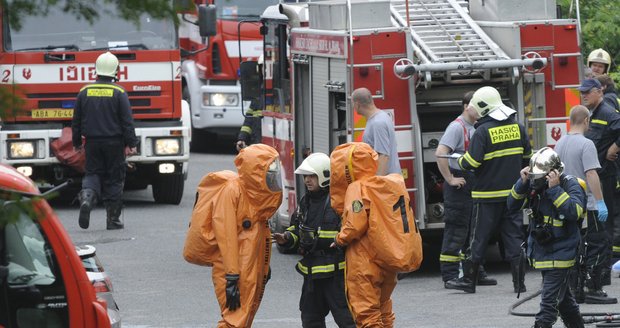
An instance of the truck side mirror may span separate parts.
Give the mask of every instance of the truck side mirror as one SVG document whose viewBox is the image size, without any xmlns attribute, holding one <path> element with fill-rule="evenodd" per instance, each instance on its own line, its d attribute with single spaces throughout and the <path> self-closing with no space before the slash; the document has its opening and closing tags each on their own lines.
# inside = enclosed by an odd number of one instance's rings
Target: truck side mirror
<svg viewBox="0 0 620 328">
<path fill-rule="evenodd" d="M 240 64 L 240 81 L 241 87 L 242 97 L 244 101 L 250 101 L 257 98 L 261 97 L 261 86 L 260 75 L 258 71 L 259 67 L 257 61 L 245 61 Z"/>
<path fill-rule="evenodd" d="M 199 32 L 201 37 L 208 37 L 216 35 L 217 31 L 216 29 L 217 15 L 217 10 L 215 5 L 200 5 L 198 9 L 198 20 Z"/>
</svg>

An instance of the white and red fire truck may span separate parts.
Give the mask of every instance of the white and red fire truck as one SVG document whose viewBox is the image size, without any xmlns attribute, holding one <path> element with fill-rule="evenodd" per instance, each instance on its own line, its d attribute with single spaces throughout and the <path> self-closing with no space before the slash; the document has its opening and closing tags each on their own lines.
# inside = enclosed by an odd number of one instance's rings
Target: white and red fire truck
<svg viewBox="0 0 620 328">
<path fill-rule="evenodd" d="M 145 188 L 151 184 L 155 202 L 176 204 L 180 202 L 188 169 L 190 132 L 189 105 L 181 99 L 181 67 L 177 33 L 172 19 L 158 19 L 145 14 L 140 15 L 138 24 L 121 18 L 115 5 L 107 2 L 97 2 L 98 13 L 92 24 L 65 11 L 62 3 L 50 5 L 46 15 L 11 12 L 8 7 L 0 8 L 2 37 L 0 52 L 1 88 L 23 100 L 22 110 L 5 117 L 0 128 L 0 162 L 11 165 L 34 180 L 43 189 L 57 185 L 72 177 L 78 182 L 81 175 L 70 167 L 60 164 L 50 148 L 50 143 L 61 135 L 62 128 L 70 126 L 76 97 L 81 87 L 96 80 L 94 61 L 102 52 L 111 51 L 120 60 L 119 83 L 128 93 L 139 141 L 138 154 L 128 158 L 129 170 L 126 181 L 126 188 Z M 19 16 L 21 25 L 15 26 L 11 17 Z M 5 114 L 14 108 L 4 108 Z"/>
<path fill-rule="evenodd" d="M 214 136 L 237 136 L 244 119 L 244 114 L 250 103 L 241 101 L 241 92 L 238 73 L 240 60 L 257 60 L 262 53 L 262 37 L 259 32 L 260 25 L 259 19 L 266 7 L 278 4 L 279 0 L 229 0 L 221 3 L 211 0 L 194 0 L 195 8 L 207 6 L 216 12 L 210 19 L 216 19 L 216 30 L 213 36 L 206 38 L 201 37 L 195 24 L 196 10 L 190 10 L 181 17 L 181 26 L 179 32 L 181 40 L 181 47 L 185 54 L 182 67 L 183 98 L 190 103 L 191 113 L 191 121 L 195 137 L 192 142 L 199 145 L 202 139 L 212 141 Z M 207 132 L 211 136 L 207 138 L 199 132 Z"/>
<path fill-rule="evenodd" d="M 566 130 L 567 110 L 580 99 L 574 89 L 579 84 L 582 68 L 577 21 L 557 18 L 555 0 L 525 0 L 521 1 L 483 0 L 458 1 L 454 0 L 331 0 L 268 8 L 262 18 L 265 31 L 264 43 L 265 111 L 262 125 L 263 142 L 278 148 L 283 163 L 286 200 L 274 221 L 277 230 L 287 225 L 296 203 L 296 192 L 303 189 L 301 181 L 294 176 L 293 170 L 309 152 L 329 152 L 340 143 L 360 140 L 366 122 L 351 109 L 350 94 L 357 87 L 367 87 L 374 95 L 376 106 L 386 111 L 394 118 L 402 173 L 410 192 L 419 227 L 426 233 L 440 232 L 443 227 L 442 182 L 434 154 L 445 127 L 462 112 L 461 99 L 464 92 L 488 85 L 499 89 L 505 103 L 510 104 L 517 110 L 518 120 L 528 127 L 534 148 L 554 144 Z"/>
</svg>

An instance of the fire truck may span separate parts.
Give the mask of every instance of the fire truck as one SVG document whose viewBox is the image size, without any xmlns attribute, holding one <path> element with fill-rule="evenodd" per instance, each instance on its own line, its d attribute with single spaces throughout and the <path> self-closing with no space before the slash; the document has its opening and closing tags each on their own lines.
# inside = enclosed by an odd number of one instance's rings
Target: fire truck
<svg viewBox="0 0 620 328">
<path fill-rule="evenodd" d="M 274 220 L 275 230 L 285 228 L 294 209 L 298 192 L 304 189 L 300 179 L 294 177 L 294 168 L 311 152 L 330 153 L 338 144 L 361 140 L 366 121 L 352 110 L 350 95 L 355 88 L 365 87 L 370 90 L 377 106 L 392 116 L 395 125 L 400 163 L 420 228 L 429 236 L 443 230 L 442 178 L 436 164 L 435 151 L 444 130 L 462 111 L 461 99 L 465 92 L 491 85 L 499 90 L 504 102 L 517 109 L 517 119 L 527 127 L 534 148 L 553 145 L 567 130 L 567 111 L 580 101 L 575 89 L 579 84 L 583 69 L 579 43 L 578 23 L 574 20 L 557 18 L 555 0 L 526 0 L 522 1 L 480 0 L 461 1 L 453 0 L 329 0 L 268 8 L 262 17 L 264 40 L 263 90 L 266 107 L 262 123 L 263 141 L 279 150 L 283 168 L 283 177 L 286 199 Z M 251 81 L 251 72 L 256 63 L 242 63 L 241 74 Z"/>
<path fill-rule="evenodd" d="M 84 19 L 77 19 L 72 13 L 65 11 L 62 3 L 50 5 L 46 15 L 11 12 L 10 7 L 0 8 L 2 36 L 0 52 L 1 87 L 8 93 L 14 95 L 23 101 L 21 109 L 5 108 L 5 113 L 10 112 L 0 124 L 0 162 L 10 165 L 33 180 L 43 189 L 51 188 L 71 178 L 78 182 L 82 174 L 58 161 L 49 144 L 61 136 L 62 128 L 70 126 L 77 94 L 83 86 L 96 80 L 95 61 L 102 52 L 110 51 L 117 56 L 120 62 L 118 82 L 127 91 L 132 109 L 139 144 L 137 154 L 128 158 L 127 189 L 143 189 L 151 185 L 154 200 L 159 203 L 180 204 L 188 169 L 190 133 L 189 105 L 181 100 L 181 67 L 177 33 L 173 20 L 154 18 L 147 14 L 140 14 L 137 23 L 123 19 L 113 3 L 97 2 L 98 14 L 91 23 Z M 12 17 L 20 18 L 20 25 L 15 25 Z"/>
<path fill-rule="evenodd" d="M 215 30 L 211 37 L 205 38 L 198 33 L 198 28 L 193 22 L 196 16 L 196 10 L 187 10 L 181 17 L 181 26 L 179 31 L 184 59 L 182 63 L 182 86 L 183 98 L 190 103 L 191 115 L 191 122 L 195 137 L 192 143 L 200 147 L 202 140 L 208 140 L 205 136 L 209 135 L 209 141 L 218 136 L 228 137 L 237 135 L 244 119 L 244 115 L 251 101 L 242 102 L 238 73 L 240 60 L 257 60 L 262 53 L 262 38 L 259 32 L 260 25 L 259 20 L 261 13 L 269 6 L 278 4 L 279 0 L 230 0 L 220 3 L 216 1 L 195 0 L 195 9 L 206 6 L 211 13 L 209 19 L 214 20 Z"/>
</svg>

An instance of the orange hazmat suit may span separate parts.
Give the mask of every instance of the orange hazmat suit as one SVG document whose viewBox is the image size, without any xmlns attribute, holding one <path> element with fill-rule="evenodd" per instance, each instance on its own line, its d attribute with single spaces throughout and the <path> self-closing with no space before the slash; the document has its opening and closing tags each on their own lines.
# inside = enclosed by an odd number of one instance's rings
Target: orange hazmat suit
<svg viewBox="0 0 620 328">
<path fill-rule="evenodd" d="M 337 147 L 331 155 L 331 199 L 333 208 L 343 217 L 342 227 L 335 239 L 335 243 L 340 246 L 346 246 L 346 293 L 350 308 L 358 327 L 377 327 L 386 328 L 394 326 L 395 315 L 392 310 L 391 295 L 397 283 L 397 267 L 410 271 L 418 268 L 422 259 L 421 241 L 409 204 L 409 198 L 402 176 L 398 174 L 391 174 L 387 176 L 376 176 L 378 154 L 368 144 L 362 143 L 348 143 Z M 404 240 L 402 235 L 406 235 L 407 250 L 396 252 L 389 242 L 396 239 Z M 394 229 L 385 225 L 387 215 L 396 218 L 399 233 L 393 233 Z M 412 240 L 411 235 L 416 235 Z"/>
<path fill-rule="evenodd" d="M 260 304 L 268 278 L 271 249 L 271 233 L 267 222 L 281 204 L 282 198 L 278 152 L 271 147 L 263 144 L 255 144 L 241 150 L 235 161 L 239 176 L 229 182 L 213 201 L 212 224 L 213 230 L 221 256 L 213 262 L 212 279 L 222 315 L 217 327 L 222 328 L 227 327 L 246 328 L 250 327 Z M 238 275 L 238 290 L 240 297 L 240 306 L 234 310 L 227 308 L 227 275 Z"/>
</svg>

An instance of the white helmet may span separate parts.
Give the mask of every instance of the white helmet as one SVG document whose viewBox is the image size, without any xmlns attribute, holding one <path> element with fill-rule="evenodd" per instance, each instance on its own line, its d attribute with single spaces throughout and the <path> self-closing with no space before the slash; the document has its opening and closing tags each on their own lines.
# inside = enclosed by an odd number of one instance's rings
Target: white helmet
<svg viewBox="0 0 620 328">
<path fill-rule="evenodd" d="M 118 68 L 119 64 L 117 57 L 108 51 L 108 52 L 102 54 L 97 58 L 96 63 L 96 74 L 100 76 L 105 76 L 107 77 L 116 78 Z"/>
<path fill-rule="evenodd" d="M 516 111 L 509 107 L 503 104 L 498 90 L 493 87 L 485 86 L 486 87 L 479 88 L 473 95 L 469 105 L 473 107 L 479 115 L 481 117 L 490 116 L 497 120 L 502 121 L 506 119 Z"/>
<path fill-rule="evenodd" d="M 609 71 L 611 64 L 611 58 L 608 52 L 600 48 L 592 51 L 589 55 L 587 59 L 587 66 L 590 67 L 592 62 L 600 63 L 606 65 L 605 72 L 605 73 L 609 73 Z"/>
<path fill-rule="evenodd" d="M 531 179 L 534 180 L 544 177 L 553 170 L 557 170 L 561 174 L 564 169 L 564 165 L 561 161 L 559 156 L 554 150 L 549 147 L 544 147 L 539 150 L 531 157 L 530 162 L 530 172 L 529 174 Z"/>
<path fill-rule="evenodd" d="M 329 156 L 323 153 L 312 153 L 307 157 L 295 171 L 294 174 L 305 175 L 317 175 L 318 181 L 319 186 L 323 188 L 329 186 L 331 170 L 330 167 L 330 160 Z"/>
</svg>

